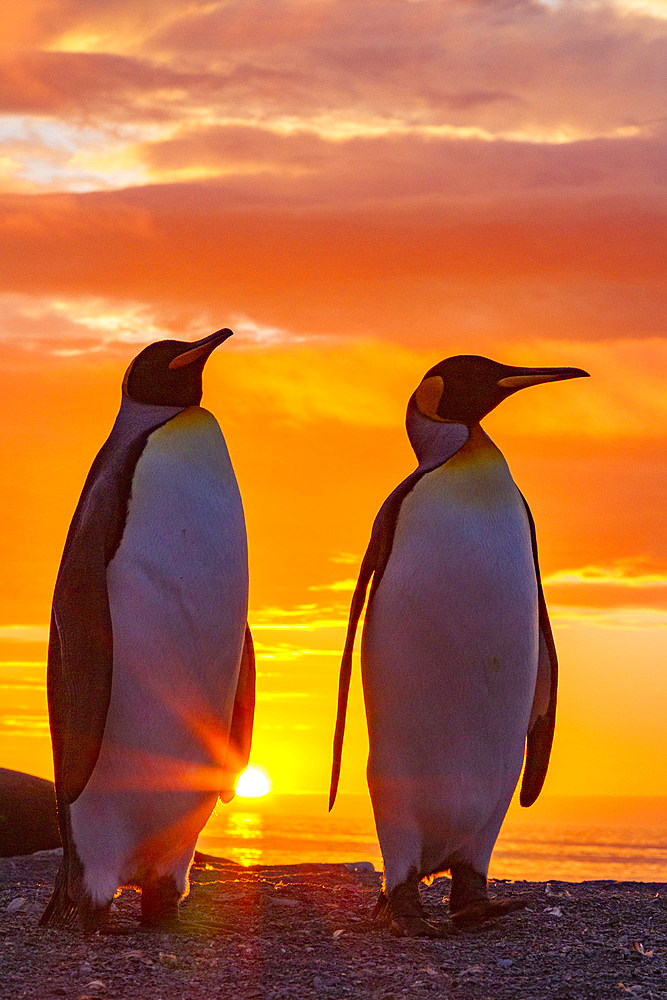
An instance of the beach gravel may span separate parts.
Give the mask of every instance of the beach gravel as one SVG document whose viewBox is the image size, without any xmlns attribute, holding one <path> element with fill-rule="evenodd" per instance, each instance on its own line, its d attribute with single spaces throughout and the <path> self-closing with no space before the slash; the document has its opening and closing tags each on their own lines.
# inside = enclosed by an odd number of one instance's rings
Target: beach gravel
<svg viewBox="0 0 667 1000">
<path fill-rule="evenodd" d="M 450 935 L 438 940 L 396 938 L 369 919 L 381 881 L 370 865 L 313 864 L 244 867 L 199 855 L 191 873 L 192 891 L 182 908 L 183 928 L 179 933 L 142 932 L 138 929 L 139 897 L 126 889 L 114 903 L 111 926 L 115 933 L 82 937 L 78 932 L 39 928 L 37 921 L 52 888 L 59 852 L 42 853 L 0 860 L 0 999 L 5 1000 L 61 998 L 119 1000 L 292 1000 L 366 998 L 370 1000 L 565 1000 L 667 1000 L 666 886 L 662 883 L 614 882 L 491 883 L 491 894 L 530 897 L 530 905 L 481 930 Z M 426 909 L 433 919 L 443 919 L 442 897 L 448 895 L 449 879 L 442 878 L 422 890 Z"/>
</svg>

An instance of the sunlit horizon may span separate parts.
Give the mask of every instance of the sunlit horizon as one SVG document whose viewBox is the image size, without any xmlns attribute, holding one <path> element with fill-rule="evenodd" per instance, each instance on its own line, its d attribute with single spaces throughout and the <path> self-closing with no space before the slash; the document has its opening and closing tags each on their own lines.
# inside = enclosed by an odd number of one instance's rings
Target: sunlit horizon
<svg viewBox="0 0 667 1000">
<path fill-rule="evenodd" d="M 268 773 L 265 768 L 255 765 L 249 765 L 244 772 L 240 775 L 236 785 L 236 795 L 245 799 L 255 799 L 262 798 L 270 794 L 273 787 L 272 782 Z"/>
</svg>

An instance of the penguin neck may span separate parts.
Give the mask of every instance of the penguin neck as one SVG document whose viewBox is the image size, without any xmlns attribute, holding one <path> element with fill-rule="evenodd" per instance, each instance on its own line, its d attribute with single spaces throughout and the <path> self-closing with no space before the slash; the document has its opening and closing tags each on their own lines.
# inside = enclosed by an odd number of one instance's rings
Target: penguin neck
<svg viewBox="0 0 667 1000">
<path fill-rule="evenodd" d="M 140 403 L 123 394 L 120 407 L 111 434 L 115 437 L 133 437 L 138 434 L 145 433 L 167 422 L 187 408 L 182 406 L 166 406 Z"/>
<path fill-rule="evenodd" d="M 452 421 L 441 422 L 428 419 L 417 410 L 416 406 L 410 405 L 406 417 L 406 427 L 409 439 L 414 450 L 421 470 L 433 469 L 444 463 L 461 449 L 467 442 L 471 432 L 467 425 Z"/>
<path fill-rule="evenodd" d="M 479 422 L 468 426 L 469 435 L 464 445 L 457 454 L 456 459 L 457 463 L 484 462 L 500 460 L 505 461 L 498 447 L 482 428 Z"/>
</svg>

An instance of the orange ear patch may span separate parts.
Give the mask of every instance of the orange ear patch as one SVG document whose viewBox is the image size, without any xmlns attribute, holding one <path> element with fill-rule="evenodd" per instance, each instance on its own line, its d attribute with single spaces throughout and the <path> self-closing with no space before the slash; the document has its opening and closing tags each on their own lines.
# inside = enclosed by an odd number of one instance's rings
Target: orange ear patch
<svg viewBox="0 0 667 1000">
<path fill-rule="evenodd" d="M 430 419 L 438 421 L 445 422 L 437 413 L 437 408 L 443 393 L 444 383 L 442 377 L 435 375 L 423 380 L 415 392 L 415 401 L 421 413 Z"/>
</svg>

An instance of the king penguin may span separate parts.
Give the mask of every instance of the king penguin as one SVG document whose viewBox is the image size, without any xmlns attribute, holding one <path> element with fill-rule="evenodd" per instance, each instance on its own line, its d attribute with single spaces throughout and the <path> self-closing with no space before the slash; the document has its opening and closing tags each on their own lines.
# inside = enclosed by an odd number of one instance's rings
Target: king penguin
<svg viewBox="0 0 667 1000">
<path fill-rule="evenodd" d="M 521 900 L 488 898 L 487 875 L 491 853 L 526 757 L 520 800 L 525 807 L 535 802 L 545 779 L 554 730 L 557 683 L 557 658 L 541 585 L 533 519 L 500 451 L 480 427 L 480 420 L 508 396 L 524 387 L 588 375 L 578 368 L 515 368 L 478 356 L 450 357 L 431 368 L 409 400 L 405 425 L 419 465 L 389 496 L 377 515 L 354 593 L 340 677 L 330 801 L 331 809 L 337 792 L 355 632 L 372 578 L 361 648 L 362 676 L 369 737 L 368 782 L 384 865 L 384 881 L 374 916 L 399 936 L 441 936 L 448 924 L 425 919 L 419 896 L 419 882 L 449 870 L 451 874 L 450 910 L 453 926 L 473 926 L 519 907 Z"/>
<path fill-rule="evenodd" d="M 148 345 L 131 363 L 124 377 L 120 409 L 110 434 L 93 463 L 71 523 L 55 587 L 49 647 L 47 685 L 59 823 L 64 851 L 53 894 L 40 921 L 43 925 L 76 921 L 85 932 L 103 928 L 119 886 L 140 888 L 143 925 L 170 926 L 178 919 L 178 904 L 188 889 L 188 874 L 197 838 L 220 795 L 226 802 L 233 796 L 236 778 L 248 761 L 254 710 L 255 670 L 252 640 L 247 624 L 248 580 L 246 531 L 240 493 L 222 432 L 213 415 L 200 407 L 203 368 L 211 352 L 232 334 L 225 328 L 194 343 L 167 340 Z"/>
</svg>

